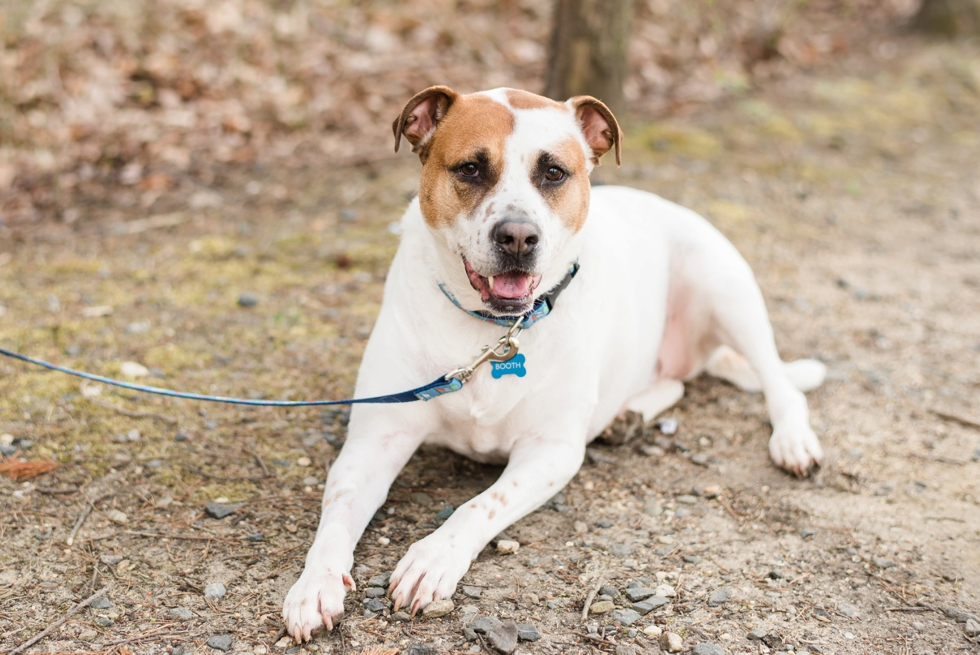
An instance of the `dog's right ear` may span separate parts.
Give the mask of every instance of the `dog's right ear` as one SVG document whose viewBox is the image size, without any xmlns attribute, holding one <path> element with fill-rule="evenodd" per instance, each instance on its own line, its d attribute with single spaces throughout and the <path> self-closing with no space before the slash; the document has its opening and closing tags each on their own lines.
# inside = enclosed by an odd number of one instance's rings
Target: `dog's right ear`
<svg viewBox="0 0 980 655">
<path fill-rule="evenodd" d="M 446 86 L 432 86 L 417 94 L 408 102 L 397 119 L 393 122 L 393 129 L 395 140 L 395 153 L 399 150 L 400 140 L 403 135 L 412 146 L 413 152 L 417 152 L 419 147 L 429 138 L 452 104 L 459 96 L 456 92 Z"/>
</svg>

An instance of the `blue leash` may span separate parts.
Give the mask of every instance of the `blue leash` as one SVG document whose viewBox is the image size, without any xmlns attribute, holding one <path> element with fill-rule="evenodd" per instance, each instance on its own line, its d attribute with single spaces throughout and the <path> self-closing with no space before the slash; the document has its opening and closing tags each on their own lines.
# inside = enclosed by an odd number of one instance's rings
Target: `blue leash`
<svg viewBox="0 0 980 655">
<path fill-rule="evenodd" d="M 178 398 L 239 405 L 287 407 L 344 405 L 353 404 L 387 404 L 413 402 L 419 400 L 427 400 L 461 389 L 464 383 L 458 378 L 445 376 L 421 387 L 411 390 L 389 395 L 358 399 L 301 401 L 246 399 L 207 395 L 173 390 L 121 381 L 60 366 L 41 360 L 0 348 L 0 354 L 28 363 L 73 376 L 130 390 Z"/>
</svg>

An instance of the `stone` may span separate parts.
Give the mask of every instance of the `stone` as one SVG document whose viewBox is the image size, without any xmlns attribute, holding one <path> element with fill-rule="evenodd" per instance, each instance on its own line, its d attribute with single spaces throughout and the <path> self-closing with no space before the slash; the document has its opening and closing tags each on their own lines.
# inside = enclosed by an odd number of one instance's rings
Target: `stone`
<svg viewBox="0 0 980 655">
<path fill-rule="evenodd" d="M 438 651 L 433 647 L 419 643 L 416 643 L 409 646 L 408 650 L 406 651 L 406 655 L 439 655 Z"/>
<path fill-rule="evenodd" d="M 623 625 L 627 626 L 631 625 L 641 618 L 641 614 L 631 609 L 617 609 L 613 611 L 613 619 L 620 622 Z"/>
<path fill-rule="evenodd" d="M 853 606 L 847 603 L 842 602 L 838 604 L 837 610 L 842 614 L 847 617 L 852 618 L 858 614 L 858 610 Z"/>
<path fill-rule="evenodd" d="M 630 601 L 635 602 L 639 601 L 651 596 L 655 595 L 655 590 L 648 587 L 643 586 L 639 587 L 627 588 L 624 593 L 628 597 Z"/>
<path fill-rule="evenodd" d="M 365 598 L 380 598 L 384 596 L 386 592 L 384 588 L 374 587 L 370 587 L 365 590 Z"/>
<path fill-rule="evenodd" d="M 726 604 L 731 598 L 731 592 L 727 589 L 723 588 L 717 590 L 710 595 L 708 599 L 708 605 L 712 607 L 716 607 Z"/>
<path fill-rule="evenodd" d="M 106 628 L 113 626 L 115 623 L 115 621 L 107 616 L 98 616 L 95 620 L 96 624 L 101 627 Z"/>
<path fill-rule="evenodd" d="M 697 497 L 692 495 L 686 494 L 684 495 L 680 495 L 675 498 L 676 502 L 688 505 L 693 505 L 698 502 Z"/>
<path fill-rule="evenodd" d="M 976 622 L 980 623 L 980 617 L 958 609 L 950 607 L 945 610 L 948 617 L 953 619 L 959 623 L 964 623 L 969 620 L 973 620 Z"/>
<path fill-rule="evenodd" d="M 649 500 L 645 502 L 643 509 L 643 513 L 650 516 L 658 516 L 663 513 L 663 509 L 662 505 L 659 501 Z"/>
<path fill-rule="evenodd" d="M 208 639 L 207 645 L 217 650 L 226 651 L 230 650 L 232 643 L 232 637 L 229 635 L 215 635 Z"/>
<path fill-rule="evenodd" d="M 408 613 L 402 611 L 398 611 L 391 614 L 391 620 L 394 622 L 406 622 L 410 621 L 411 617 Z"/>
<path fill-rule="evenodd" d="M 97 638 L 98 634 L 95 630 L 85 630 L 78 635 L 78 639 L 82 641 L 89 642 L 94 640 Z"/>
<path fill-rule="evenodd" d="M 682 556 L 684 562 L 692 564 L 696 564 L 700 563 L 702 559 L 700 556 L 691 554 L 686 554 Z"/>
<path fill-rule="evenodd" d="M 509 655 L 517 649 L 518 641 L 518 630 L 517 625 L 513 620 L 509 620 L 494 627 L 487 635 L 490 643 L 496 650 L 505 655 Z"/>
<path fill-rule="evenodd" d="M 659 626 L 655 625 L 650 625 L 641 630 L 646 635 L 652 637 L 657 637 L 661 635 L 663 631 Z"/>
<path fill-rule="evenodd" d="M 463 585 L 462 592 L 466 597 L 474 599 L 479 599 L 482 595 L 483 589 L 479 587 Z"/>
<path fill-rule="evenodd" d="M 10 445 L 0 445 L 0 454 L 4 455 L 5 457 L 9 457 L 13 455 L 17 452 L 17 447 Z"/>
<path fill-rule="evenodd" d="M 215 582 L 207 584 L 204 590 L 204 595 L 206 599 L 213 600 L 217 600 L 223 597 L 226 593 L 226 589 L 225 585 L 219 582 Z"/>
<path fill-rule="evenodd" d="M 608 528 L 612 527 L 613 523 L 611 521 L 607 520 L 600 520 L 595 523 L 596 527 L 601 528 Z"/>
<path fill-rule="evenodd" d="M 431 603 L 424 608 L 421 615 L 425 618 L 436 618 L 444 616 L 452 612 L 455 608 L 453 601 L 449 599 L 442 599 Z"/>
<path fill-rule="evenodd" d="M 512 554 L 518 552 L 520 545 L 517 541 L 504 539 L 498 541 L 496 547 L 497 553 L 501 555 Z"/>
<path fill-rule="evenodd" d="M 428 494 L 424 492 L 414 492 L 409 495 L 410 501 L 415 504 L 425 506 L 431 505 L 433 501 L 432 497 Z"/>
<path fill-rule="evenodd" d="M 683 638 L 678 634 L 670 632 L 666 632 L 661 635 L 661 647 L 668 652 L 673 653 L 681 652 L 683 649 Z"/>
<path fill-rule="evenodd" d="M 194 617 L 194 613 L 190 609 L 182 607 L 171 608 L 167 613 L 168 617 L 184 621 L 190 620 Z"/>
<path fill-rule="evenodd" d="M 764 639 L 767 633 L 765 629 L 757 628 L 750 631 L 747 635 L 748 640 L 760 641 Z"/>
<path fill-rule="evenodd" d="M 215 502 L 210 502 L 205 505 L 205 513 L 212 518 L 220 520 L 236 512 L 239 507 Z"/>
<path fill-rule="evenodd" d="M 669 599 L 663 596 L 656 596 L 656 595 L 647 598 L 643 601 L 633 604 L 632 609 L 642 615 L 646 615 L 651 611 L 658 609 L 669 603 Z"/>
<path fill-rule="evenodd" d="M 487 634 L 500 624 L 500 621 L 494 617 L 481 617 L 472 621 L 469 626 L 474 632 L 481 634 Z"/>
<path fill-rule="evenodd" d="M 246 541 L 253 543 L 258 543 L 264 541 L 264 533 L 253 533 L 246 536 Z"/>
<path fill-rule="evenodd" d="M 259 302 L 258 297 L 252 294 L 248 293 L 243 293 L 238 296 L 237 304 L 241 307 L 246 308 L 250 308 L 256 306 Z"/>
<path fill-rule="evenodd" d="M 965 633 L 968 637 L 975 637 L 980 636 L 980 623 L 972 619 L 968 619 L 965 623 L 964 629 Z"/>
<path fill-rule="evenodd" d="M 617 645 L 615 651 L 615 655 L 636 655 L 636 650 L 632 646 L 624 645 Z"/>
<path fill-rule="evenodd" d="M 672 598 L 676 597 L 676 592 L 673 587 L 667 584 L 661 584 L 656 587 L 655 592 L 655 596 L 662 596 L 668 598 Z"/>
<path fill-rule="evenodd" d="M 378 598 L 366 598 L 362 603 L 365 608 L 369 611 L 377 613 L 383 611 L 387 606 L 384 601 Z"/>
<path fill-rule="evenodd" d="M 387 588 L 390 582 L 391 572 L 379 574 L 370 578 L 367 583 L 367 587 L 378 587 Z"/>
<path fill-rule="evenodd" d="M 800 530 L 799 534 L 801 538 L 805 540 L 814 537 L 816 533 L 816 531 L 812 529 L 808 528 L 803 528 L 805 529 Z"/>
<path fill-rule="evenodd" d="M 535 625 L 527 623 L 517 623 L 518 639 L 520 641 L 533 642 L 538 640 L 540 638 L 540 634 Z"/>
<path fill-rule="evenodd" d="M 105 513 L 107 518 L 111 521 L 118 524 L 124 524 L 128 522 L 128 516 L 120 510 L 115 509 L 111 509 Z"/>
<path fill-rule="evenodd" d="M 693 649 L 691 654 L 695 655 L 726 655 L 725 650 L 721 647 L 710 643 L 705 642 L 697 644 Z"/>
<path fill-rule="evenodd" d="M 108 599 L 102 596 L 93 600 L 88 606 L 93 609 L 103 610 L 111 608 L 111 603 Z"/>
<path fill-rule="evenodd" d="M 678 428 L 678 423 L 677 419 L 667 418 L 666 419 L 662 419 L 657 423 L 657 427 L 660 432 L 665 435 L 672 435 L 676 433 Z"/>
<path fill-rule="evenodd" d="M 768 577 L 773 580 L 778 580 L 782 579 L 786 576 L 783 571 L 779 569 L 774 569 L 768 572 Z"/>
<path fill-rule="evenodd" d="M 609 552 L 614 555 L 620 557 L 624 557 L 630 553 L 631 547 L 629 544 L 621 543 L 611 543 L 608 548 Z"/>
<path fill-rule="evenodd" d="M 448 504 L 444 504 L 443 508 L 435 514 L 434 518 L 439 521 L 444 521 L 448 519 L 454 512 L 454 508 Z"/>
<path fill-rule="evenodd" d="M 598 601 L 600 602 L 595 602 L 591 605 L 589 610 L 590 614 L 594 614 L 599 615 L 607 613 L 615 609 L 615 604 L 611 601 Z"/>
<path fill-rule="evenodd" d="M 611 598 L 615 598 L 619 595 L 619 591 L 614 587 L 607 585 L 602 585 L 599 590 L 599 594 L 608 596 Z"/>
<path fill-rule="evenodd" d="M 885 558 L 878 557 L 874 557 L 872 560 L 875 566 L 882 569 L 887 569 L 895 567 L 896 563 L 892 560 Z"/>
</svg>

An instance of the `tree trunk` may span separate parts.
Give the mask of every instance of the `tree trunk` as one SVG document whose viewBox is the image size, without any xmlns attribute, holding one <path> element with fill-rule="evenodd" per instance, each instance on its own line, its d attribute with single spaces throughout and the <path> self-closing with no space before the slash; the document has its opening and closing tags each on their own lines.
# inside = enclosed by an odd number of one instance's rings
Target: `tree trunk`
<svg viewBox="0 0 980 655">
<path fill-rule="evenodd" d="M 602 100 L 615 114 L 623 110 L 623 87 L 626 75 L 629 30 L 632 18 L 633 0 L 555 0 L 552 35 L 549 52 L 549 68 L 545 92 L 545 96 L 562 101 L 577 95 L 590 95 Z"/>
<path fill-rule="evenodd" d="M 959 35 L 980 34 L 980 0 L 923 0 L 923 4 L 913 20 L 913 27 L 921 31 L 939 36 L 954 37 Z"/>
</svg>

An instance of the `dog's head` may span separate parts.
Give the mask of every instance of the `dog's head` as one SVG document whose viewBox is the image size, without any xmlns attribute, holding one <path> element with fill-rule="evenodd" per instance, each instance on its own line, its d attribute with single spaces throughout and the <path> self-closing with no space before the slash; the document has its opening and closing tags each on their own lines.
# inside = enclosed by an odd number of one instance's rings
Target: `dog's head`
<svg viewBox="0 0 980 655">
<path fill-rule="evenodd" d="M 528 312 L 537 297 L 561 281 L 576 251 L 576 237 L 588 216 L 590 192 L 589 174 L 602 155 L 614 148 L 617 164 L 620 160 L 621 131 L 615 118 L 603 102 L 588 96 L 577 96 L 562 104 L 528 92 L 506 89 L 463 95 L 438 85 L 413 96 L 393 125 L 396 152 L 403 135 L 423 162 L 418 198 L 423 216 L 445 255 L 441 274 L 452 277 L 465 307 L 486 309 L 496 314 L 515 315 Z"/>
</svg>

